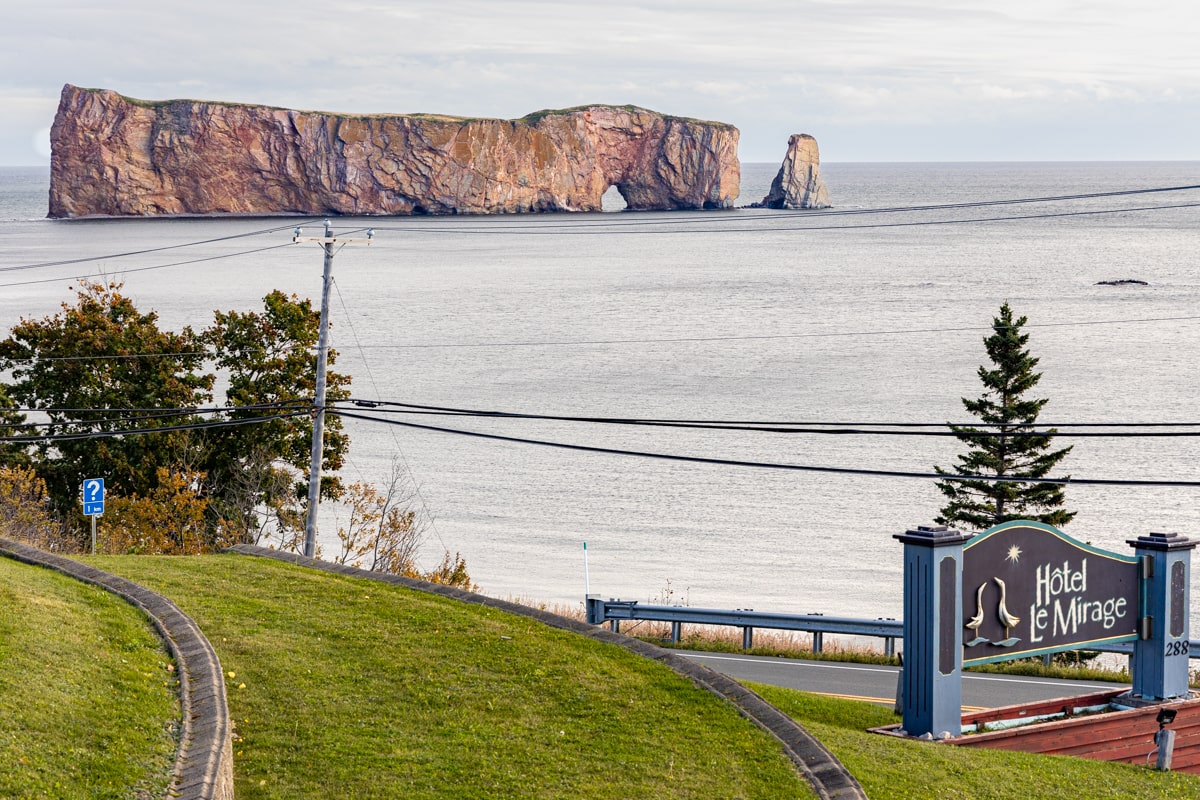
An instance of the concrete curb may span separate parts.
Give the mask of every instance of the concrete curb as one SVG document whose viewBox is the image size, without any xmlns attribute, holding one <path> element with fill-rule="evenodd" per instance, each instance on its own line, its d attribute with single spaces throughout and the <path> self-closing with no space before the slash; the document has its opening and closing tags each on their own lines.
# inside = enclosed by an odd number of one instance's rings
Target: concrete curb
<svg viewBox="0 0 1200 800">
<path fill-rule="evenodd" d="M 182 718 L 180 741 L 168 797 L 183 800 L 233 800 L 233 788 L 231 727 L 226 700 L 224 678 L 219 661 L 210 644 L 196 623 L 169 600 L 139 585 L 79 562 L 0 537 L 0 554 L 25 563 L 49 568 L 116 594 L 140 609 L 150 618 L 177 664 L 179 677 Z"/>
<path fill-rule="evenodd" d="M 728 677 L 662 648 L 639 640 L 545 611 L 446 586 L 389 574 L 377 573 L 251 545 L 236 545 L 229 552 L 273 559 L 348 576 L 375 580 L 447 597 L 467 603 L 484 606 L 535 619 L 551 627 L 566 630 L 621 647 L 638 655 L 661 662 L 676 672 L 733 704 L 741 714 L 774 736 L 781 744 L 788 756 L 823 800 L 867 800 L 867 795 L 858 782 L 830 752 L 801 726 L 748 688 Z"/>
</svg>

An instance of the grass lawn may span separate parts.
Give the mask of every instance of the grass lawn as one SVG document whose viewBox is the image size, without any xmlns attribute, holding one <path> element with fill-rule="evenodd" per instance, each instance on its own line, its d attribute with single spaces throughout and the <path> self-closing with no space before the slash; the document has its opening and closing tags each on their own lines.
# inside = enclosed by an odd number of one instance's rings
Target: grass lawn
<svg viewBox="0 0 1200 800">
<path fill-rule="evenodd" d="M 729 705 L 659 665 L 612 646 L 544 626 L 532 620 L 376 582 L 345 577 L 237 555 L 185 557 L 97 557 L 88 561 L 166 595 L 197 621 L 214 646 L 226 671 L 230 710 L 237 727 L 234 773 L 238 799 L 335 797 L 364 798 L 767 798 L 813 796 L 774 740 L 739 716 Z"/>
<path fill-rule="evenodd" d="M 164 798 L 175 756 L 179 709 L 173 664 L 149 622 L 138 609 L 105 591 L 48 570 L 0 557 L 0 798 L 70 798 Z"/>
<path fill-rule="evenodd" d="M 1200 798 L 1200 778 L 1174 773 L 1162 773 L 1140 767 L 1073 758 L 954 747 L 932 743 L 907 741 L 868 733 L 864 729 L 900 721 L 889 709 L 871 704 L 825 697 L 776 687 L 754 684 L 752 688 L 815 734 L 858 779 L 872 800 L 1025 800 L 1036 798 L 1085 798 L 1089 800 L 1125 800 L 1129 798 Z"/>
</svg>

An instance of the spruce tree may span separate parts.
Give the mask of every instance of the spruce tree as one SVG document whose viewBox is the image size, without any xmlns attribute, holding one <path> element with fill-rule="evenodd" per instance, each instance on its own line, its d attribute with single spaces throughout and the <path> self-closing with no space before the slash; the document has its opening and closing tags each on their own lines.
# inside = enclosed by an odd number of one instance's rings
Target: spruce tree
<svg viewBox="0 0 1200 800">
<path fill-rule="evenodd" d="M 995 477 L 1044 478 L 1073 448 L 1051 449 L 1055 428 L 1038 432 L 1034 424 L 1047 399 L 1028 399 L 1025 394 L 1039 382 L 1042 373 L 1033 371 L 1039 361 L 1025 349 L 1029 336 L 1021 331 L 1028 319 L 1023 316 L 1015 320 L 1011 309 L 1006 301 L 992 323 L 993 333 L 983 340 L 992 366 L 982 365 L 977 372 L 985 390 L 978 399 L 961 399 L 968 412 L 978 418 L 983 427 L 949 425 L 958 439 L 969 446 L 952 471 L 934 467 L 939 474 Z M 1009 520 L 1029 519 L 1058 527 L 1067 524 L 1076 514 L 1063 508 L 1064 496 L 1062 485 L 1051 483 L 958 479 L 937 482 L 937 486 L 949 500 L 936 522 L 970 530 L 982 530 Z"/>
</svg>

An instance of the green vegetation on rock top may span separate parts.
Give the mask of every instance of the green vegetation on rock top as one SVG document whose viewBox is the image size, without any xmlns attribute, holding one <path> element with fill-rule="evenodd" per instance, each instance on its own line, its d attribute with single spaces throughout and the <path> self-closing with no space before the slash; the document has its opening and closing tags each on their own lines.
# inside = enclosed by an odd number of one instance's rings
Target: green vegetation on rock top
<svg viewBox="0 0 1200 800">
<path fill-rule="evenodd" d="M 276 111 L 293 111 L 303 114 L 313 114 L 342 119 L 414 119 L 454 123 L 467 123 L 477 121 L 488 121 L 518 123 L 533 125 L 544 118 L 551 116 L 568 115 L 595 108 L 606 108 L 654 114 L 668 120 L 674 120 L 723 129 L 734 129 L 733 124 L 665 114 L 630 104 L 625 105 L 596 103 L 561 109 L 543 109 L 515 119 L 506 119 L 482 117 L 467 117 L 436 113 L 350 113 L 296 109 L 260 104 L 179 98 L 153 101 L 118 94 L 124 101 L 139 107 L 154 109 L 182 103 L 234 108 L 258 108 Z M 105 90 L 93 88 L 77 87 L 82 91 L 97 93 Z"/>
</svg>

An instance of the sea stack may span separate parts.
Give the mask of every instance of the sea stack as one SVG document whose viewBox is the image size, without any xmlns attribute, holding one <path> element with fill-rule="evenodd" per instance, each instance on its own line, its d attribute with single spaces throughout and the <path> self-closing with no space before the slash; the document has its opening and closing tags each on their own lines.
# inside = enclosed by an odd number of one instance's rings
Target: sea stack
<svg viewBox="0 0 1200 800">
<path fill-rule="evenodd" d="M 361 215 L 478 214 L 600 210 L 604 191 L 615 185 L 631 210 L 730 208 L 739 192 L 738 131 L 733 125 L 668 116 L 637 107 L 598 105 L 534 113 L 515 121 L 430 115 L 350 115 L 193 100 L 139 101 L 112 92 L 66 85 L 52 129 L 50 217 L 247 214 Z"/>
<path fill-rule="evenodd" d="M 808 134 L 793 134 L 789 139 L 787 153 L 768 193 L 760 204 L 764 207 L 778 209 L 809 209 L 828 208 L 832 206 L 828 191 L 819 174 L 819 152 L 816 140 Z"/>
</svg>

